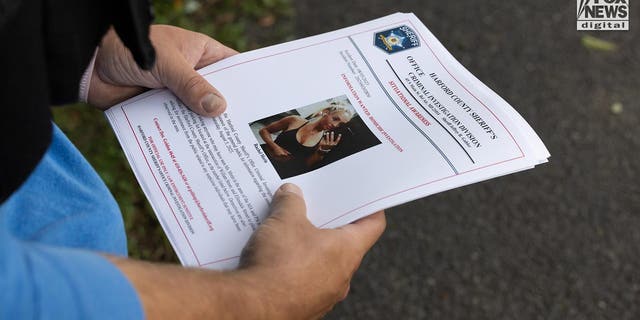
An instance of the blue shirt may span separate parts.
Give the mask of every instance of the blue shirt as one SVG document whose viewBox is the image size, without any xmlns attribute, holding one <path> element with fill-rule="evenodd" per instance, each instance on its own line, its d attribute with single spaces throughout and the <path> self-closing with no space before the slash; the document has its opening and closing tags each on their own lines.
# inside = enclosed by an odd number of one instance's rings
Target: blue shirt
<svg viewBox="0 0 640 320">
<path fill-rule="evenodd" d="M 52 143 L 41 161 L 25 183 L 5 202 L 0 206 L 0 319 L 143 319 L 143 311 L 135 290 L 119 270 L 99 253 L 127 256 L 126 239 L 122 218 L 116 202 L 98 175 L 62 132 L 54 126 Z"/>
</svg>

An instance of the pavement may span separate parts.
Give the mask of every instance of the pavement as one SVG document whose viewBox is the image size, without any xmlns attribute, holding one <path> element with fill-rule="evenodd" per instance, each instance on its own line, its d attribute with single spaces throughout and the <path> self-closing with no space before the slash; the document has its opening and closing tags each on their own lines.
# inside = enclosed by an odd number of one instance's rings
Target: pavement
<svg viewBox="0 0 640 320">
<path fill-rule="evenodd" d="M 388 210 L 388 227 L 382 238 L 367 256 L 353 280 L 349 298 L 336 306 L 326 319 L 640 319 L 640 185 L 636 179 L 640 173 L 640 2 L 630 4 L 630 32 L 576 32 L 576 1 L 533 1 L 365 1 L 311 0 L 293 2 L 296 10 L 295 35 L 302 38 L 397 12 L 414 12 L 464 66 L 509 102 L 531 125 L 544 141 L 552 156 L 549 163 L 530 170 L 434 195 Z M 590 49 L 581 43 L 585 34 L 615 43 L 618 49 L 611 51 Z"/>
</svg>

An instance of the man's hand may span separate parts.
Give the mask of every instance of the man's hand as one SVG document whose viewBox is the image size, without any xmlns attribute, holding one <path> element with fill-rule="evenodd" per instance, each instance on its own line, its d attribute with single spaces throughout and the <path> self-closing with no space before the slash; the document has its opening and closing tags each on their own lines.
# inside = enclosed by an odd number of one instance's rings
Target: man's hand
<svg viewBox="0 0 640 320">
<path fill-rule="evenodd" d="M 156 51 L 156 63 L 150 71 L 144 71 L 138 67 L 131 54 L 112 29 L 103 38 L 97 53 L 95 64 L 89 87 L 88 102 L 100 108 L 105 109 L 148 88 L 156 88 L 167 87 L 193 111 L 204 116 L 216 116 L 225 111 L 226 103 L 220 92 L 211 85 L 194 70 L 197 69 L 237 53 L 237 52 L 202 34 L 171 26 L 161 25 L 153 25 L 150 31 L 150 37 Z"/>
<path fill-rule="evenodd" d="M 319 229 L 312 225 L 306 216 L 306 209 L 300 188 L 291 184 L 285 184 L 275 194 L 272 202 L 270 215 L 262 224 L 243 251 L 240 270 L 255 283 L 256 290 L 263 290 L 262 294 L 266 302 L 267 318 L 274 319 L 312 319 L 319 318 L 332 309 L 335 304 L 346 297 L 351 279 L 365 254 L 382 234 L 386 224 L 384 213 L 379 212 L 338 229 Z"/>
<path fill-rule="evenodd" d="M 319 229 L 313 226 L 306 217 L 305 203 L 298 187 L 286 183 L 275 193 L 271 206 L 271 214 L 259 227 L 242 254 L 240 269 L 235 271 L 221 272 L 142 262 L 129 259 L 111 258 L 112 262 L 126 275 L 137 291 L 148 319 L 162 318 L 199 319 L 316 319 L 328 312 L 336 303 L 346 297 L 352 275 L 358 267 L 364 255 L 379 237 L 386 226 L 384 212 L 379 212 L 338 229 Z"/>
</svg>

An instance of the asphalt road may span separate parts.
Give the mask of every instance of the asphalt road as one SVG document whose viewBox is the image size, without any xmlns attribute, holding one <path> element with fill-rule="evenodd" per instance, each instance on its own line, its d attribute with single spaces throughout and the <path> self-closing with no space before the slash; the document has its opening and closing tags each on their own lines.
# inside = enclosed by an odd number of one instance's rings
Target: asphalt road
<svg viewBox="0 0 640 320">
<path fill-rule="evenodd" d="M 552 155 L 549 163 L 532 170 L 453 190 L 388 210 L 388 230 L 368 255 L 353 281 L 349 298 L 337 306 L 328 319 L 640 319 L 640 185 L 636 179 L 640 174 L 640 11 L 640 2 L 631 4 L 630 20 L 631 32 L 576 32 L 576 1 L 535 1 L 356 1 L 296 1 L 296 35 L 302 37 L 336 29 L 398 11 L 415 13 L 464 66 L 514 106 L 541 136 Z M 580 42 L 584 34 L 615 42 L 617 51 L 590 50 Z M 623 106 L 611 108 L 615 102 Z"/>
</svg>

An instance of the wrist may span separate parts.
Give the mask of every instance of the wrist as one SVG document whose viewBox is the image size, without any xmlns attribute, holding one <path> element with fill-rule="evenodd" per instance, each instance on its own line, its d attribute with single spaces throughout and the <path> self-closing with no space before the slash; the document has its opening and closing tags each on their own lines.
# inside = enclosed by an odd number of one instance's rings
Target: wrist
<svg viewBox="0 0 640 320">
<path fill-rule="evenodd" d="M 270 294 L 259 281 L 254 281 L 252 277 L 245 276 L 240 272 L 234 271 L 224 272 L 202 269 L 186 268 L 178 266 L 150 263 L 108 256 L 107 258 L 122 272 L 136 290 L 146 316 L 150 319 L 160 318 L 177 319 L 187 318 L 202 319 L 206 318 L 235 319 L 269 319 L 270 313 L 265 300 Z"/>
<path fill-rule="evenodd" d="M 274 277 L 257 272 L 254 268 L 249 268 L 229 272 L 230 277 L 228 279 L 232 282 L 234 287 L 242 292 L 240 297 L 246 304 L 252 306 L 249 308 L 245 308 L 241 318 L 248 319 L 289 319 L 290 314 L 285 302 L 286 294 L 278 291 L 282 288 L 269 282 Z"/>
<path fill-rule="evenodd" d="M 266 145 L 273 150 L 277 150 L 280 146 L 274 142 L 272 141 L 266 141 Z"/>
</svg>

